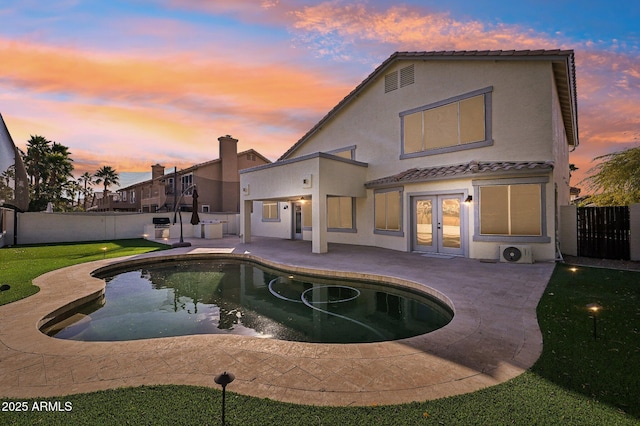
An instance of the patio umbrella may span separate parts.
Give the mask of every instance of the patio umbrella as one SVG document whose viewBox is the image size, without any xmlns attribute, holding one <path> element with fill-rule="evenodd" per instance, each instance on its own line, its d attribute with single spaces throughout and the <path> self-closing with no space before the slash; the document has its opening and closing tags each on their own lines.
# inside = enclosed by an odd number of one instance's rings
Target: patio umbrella
<svg viewBox="0 0 640 426">
<path fill-rule="evenodd" d="M 200 221 L 198 213 L 198 196 L 197 189 L 194 188 L 192 196 L 193 202 L 192 209 L 191 224 L 194 225 L 198 224 Z"/>
</svg>

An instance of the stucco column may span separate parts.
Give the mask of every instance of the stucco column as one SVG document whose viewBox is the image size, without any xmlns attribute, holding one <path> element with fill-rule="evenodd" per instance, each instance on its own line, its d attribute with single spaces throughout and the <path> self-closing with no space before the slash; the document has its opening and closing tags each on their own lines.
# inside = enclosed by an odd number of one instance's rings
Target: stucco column
<svg viewBox="0 0 640 426">
<path fill-rule="evenodd" d="M 577 210 L 576 206 L 570 205 L 560 206 L 560 250 L 562 254 L 573 256 L 577 256 Z"/>
<path fill-rule="evenodd" d="M 312 253 L 328 253 L 328 247 L 326 231 L 327 227 L 326 202 L 326 195 L 321 196 L 320 194 L 313 194 L 312 199 Z"/>
<path fill-rule="evenodd" d="M 251 243 L 251 215 L 252 205 L 253 201 L 245 200 L 240 205 L 240 234 L 242 237 L 242 243 Z"/>
</svg>

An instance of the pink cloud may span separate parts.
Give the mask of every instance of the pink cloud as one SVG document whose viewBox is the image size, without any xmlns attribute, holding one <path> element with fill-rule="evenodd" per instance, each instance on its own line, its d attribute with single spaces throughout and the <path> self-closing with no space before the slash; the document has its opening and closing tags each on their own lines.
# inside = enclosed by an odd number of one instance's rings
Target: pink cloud
<svg viewBox="0 0 640 426">
<path fill-rule="evenodd" d="M 260 105 L 265 111 L 286 108 L 309 110 L 320 112 L 347 89 L 327 82 L 326 75 L 306 69 L 272 63 L 258 65 L 201 58 L 189 52 L 147 57 L 55 47 L 0 39 L 0 62 L 4 64 L 0 72 L 0 77 L 16 86 L 28 88 L 37 92 L 60 93 L 70 93 L 75 95 L 117 101 L 166 103 L 191 97 L 214 104 L 235 105 Z"/>
<path fill-rule="evenodd" d="M 518 26 L 501 24 L 492 26 L 473 20 L 463 21 L 454 19 L 447 13 L 434 13 L 420 8 L 398 5 L 382 10 L 371 7 L 366 3 L 348 3 L 332 1 L 306 7 L 290 12 L 295 21 L 291 25 L 300 32 L 301 41 L 317 46 L 320 54 L 330 54 L 331 50 L 344 51 L 345 45 L 378 42 L 384 50 L 464 50 L 548 48 L 557 44 L 544 35 L 539 35 Z"/>
<path fill-rule="evenodd" d="M 200 11 L 205 14 L 230 16 L 238 21 L 290 33 L 292 40 L 269 44 L 240 33 L 164 19 L 127 19 L 112 23 L 125 36 L 140 43 L 119 53 L 0 39 L 0 85 L 24 92 L 23 97 L 52 107 L 49 115 L 32 115 L 19 106 L 12 106 L 17 123 L 33 126 L 40 116 L 44 129 L 75 143 L 84 163 L 96 158 L 119 162 L 125 169 L 175 159 L 193 163 L 216 157 L 217 137 L 229 133 L 240 139 L 241 149 L 255 148 L 271 158 L 277 158 L 358 83 L 367 71 L 355 78 L 346 74 L 354 62 L 374 67 L 395 50 L 461 50 L 561 48 L 576 50 L 581 145 L 570 157 L 580 168 L 579 175 L 589 169 L 591 158 L 638 144 L 640 84 L 640 61 L 638 57 L 595 42 L 576 43 L 561 36 L 541 33 L 522 26 L 487 23 L 471 19 L 459 19 L 447 13 L 436 13 L 423 7 L 403 5 L 379 6 L 372 2 L 325 1 L 315 4 L 270 0 L 240 0 L 232 2 L 221 0 L 150 0 L 170 8 Z M 116 153 L 125 147 L 144 160 L 136 164 Z M 82 140 L 88 136 L 100 142 L 100 148 L 84 150 Z M 151 148 L 148 141 L 164 148 L 164 153 L 145 154 Z M 61 93 L 70 99 L 63 101 L 43 101 Z M 325 62 L 308 60 L 310 51 Z M 217 43 L 225 37 L 233 37 L 233 43 Z"/>
<path fill-rule="evenodd" d="M 41 125 L 32 127 L 47 131 L 45 135 L 69 146 L 68 140 L 77 140 L 81 147 L 83 138 L 90 139 L 95 146 L 92 155 L 119 164 L 125 164 L 121 152 L 126 149 L 127 157 L 147 158 L 146 163 L 175 159 L 194 162 L 204 161 L 201 154 L 210 148 L 208 160 L 217 157 L 217 137 L 226 133 L 241 138 L 241 149 L 255 148 L 265 155 L 276 158 L 314 123 L 315 118 L 320 116 L 348 92 L 349 86 L 337 84 L 325 71 L 284 63 L 259 63 L 220 60 L 224 55 L 199 56 L 192 51 L 147 56 L 66 48 L 0 39 L 0 82 L 14 92 L 14 96 L 48 105 L 46 114 L 40 113 Z M 38 119 L 14 103 L 13 110 L 23 110 L 17 119 L 33 124 Z M 167 147 L 166 157 L 156 154 L 158 146 Z M 65 101 L 43 101 L 64 94 Z M 127 161 L 125 169 L 135 164 Z M 144 146 L 155 145 L 145 151 Z M 26 132 L 20 132 L 26 141 Z"/>
</svg>

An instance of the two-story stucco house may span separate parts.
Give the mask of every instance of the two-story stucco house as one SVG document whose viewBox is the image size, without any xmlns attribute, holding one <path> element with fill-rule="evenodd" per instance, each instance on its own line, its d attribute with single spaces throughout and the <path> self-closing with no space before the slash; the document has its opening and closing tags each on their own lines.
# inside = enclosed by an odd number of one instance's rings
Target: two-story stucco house
<svg viewBox="0 0 640 426">
<path fill-rule="evenodd" d="M 531 260 L 555 260 L 559 235 L 558 210 L 570 200 L 568 155 L 578 144 L 576 85 L 573 51 L 563 50 L 519 51 L 395 52 L 274 163 L 241 171 L 241 235 L 246 243 L 255 235 L 311 240 L 313 253 L 327 252 L 329 242 L 383 247 L 398 250 L 462 256 L 481 259 L 497 259 L 504 255 L 504 246 L 515 246 L 531 254 Z"/>
</svg>

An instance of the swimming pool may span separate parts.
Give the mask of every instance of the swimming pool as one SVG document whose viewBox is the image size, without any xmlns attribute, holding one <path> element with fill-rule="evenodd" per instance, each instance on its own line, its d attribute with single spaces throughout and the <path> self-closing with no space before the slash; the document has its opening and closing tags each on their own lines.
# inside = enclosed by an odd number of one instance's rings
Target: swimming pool
<svg viewBox="0 0 640 426">
<path fill-rule="evenodd" d="M 97 275 L 106 281 L 104 294 L 48 324 L 41 331 L 56 338 L 86 341 L 116 341 L 199 334 L 235 334 L 291 341 L 322 343 L 354 343 L 396 340 L 427 333 L 442 327 L 451 321 L 453 314 L 447 305 L 425 293 L 406 288 L 373 282 L 293 274 L 254 263 L 229 259 L 219 260 L 205 260 L 158 262 L 133 266 L 117 270 L 108 269 L 105 275 Z"/>
</svg>

